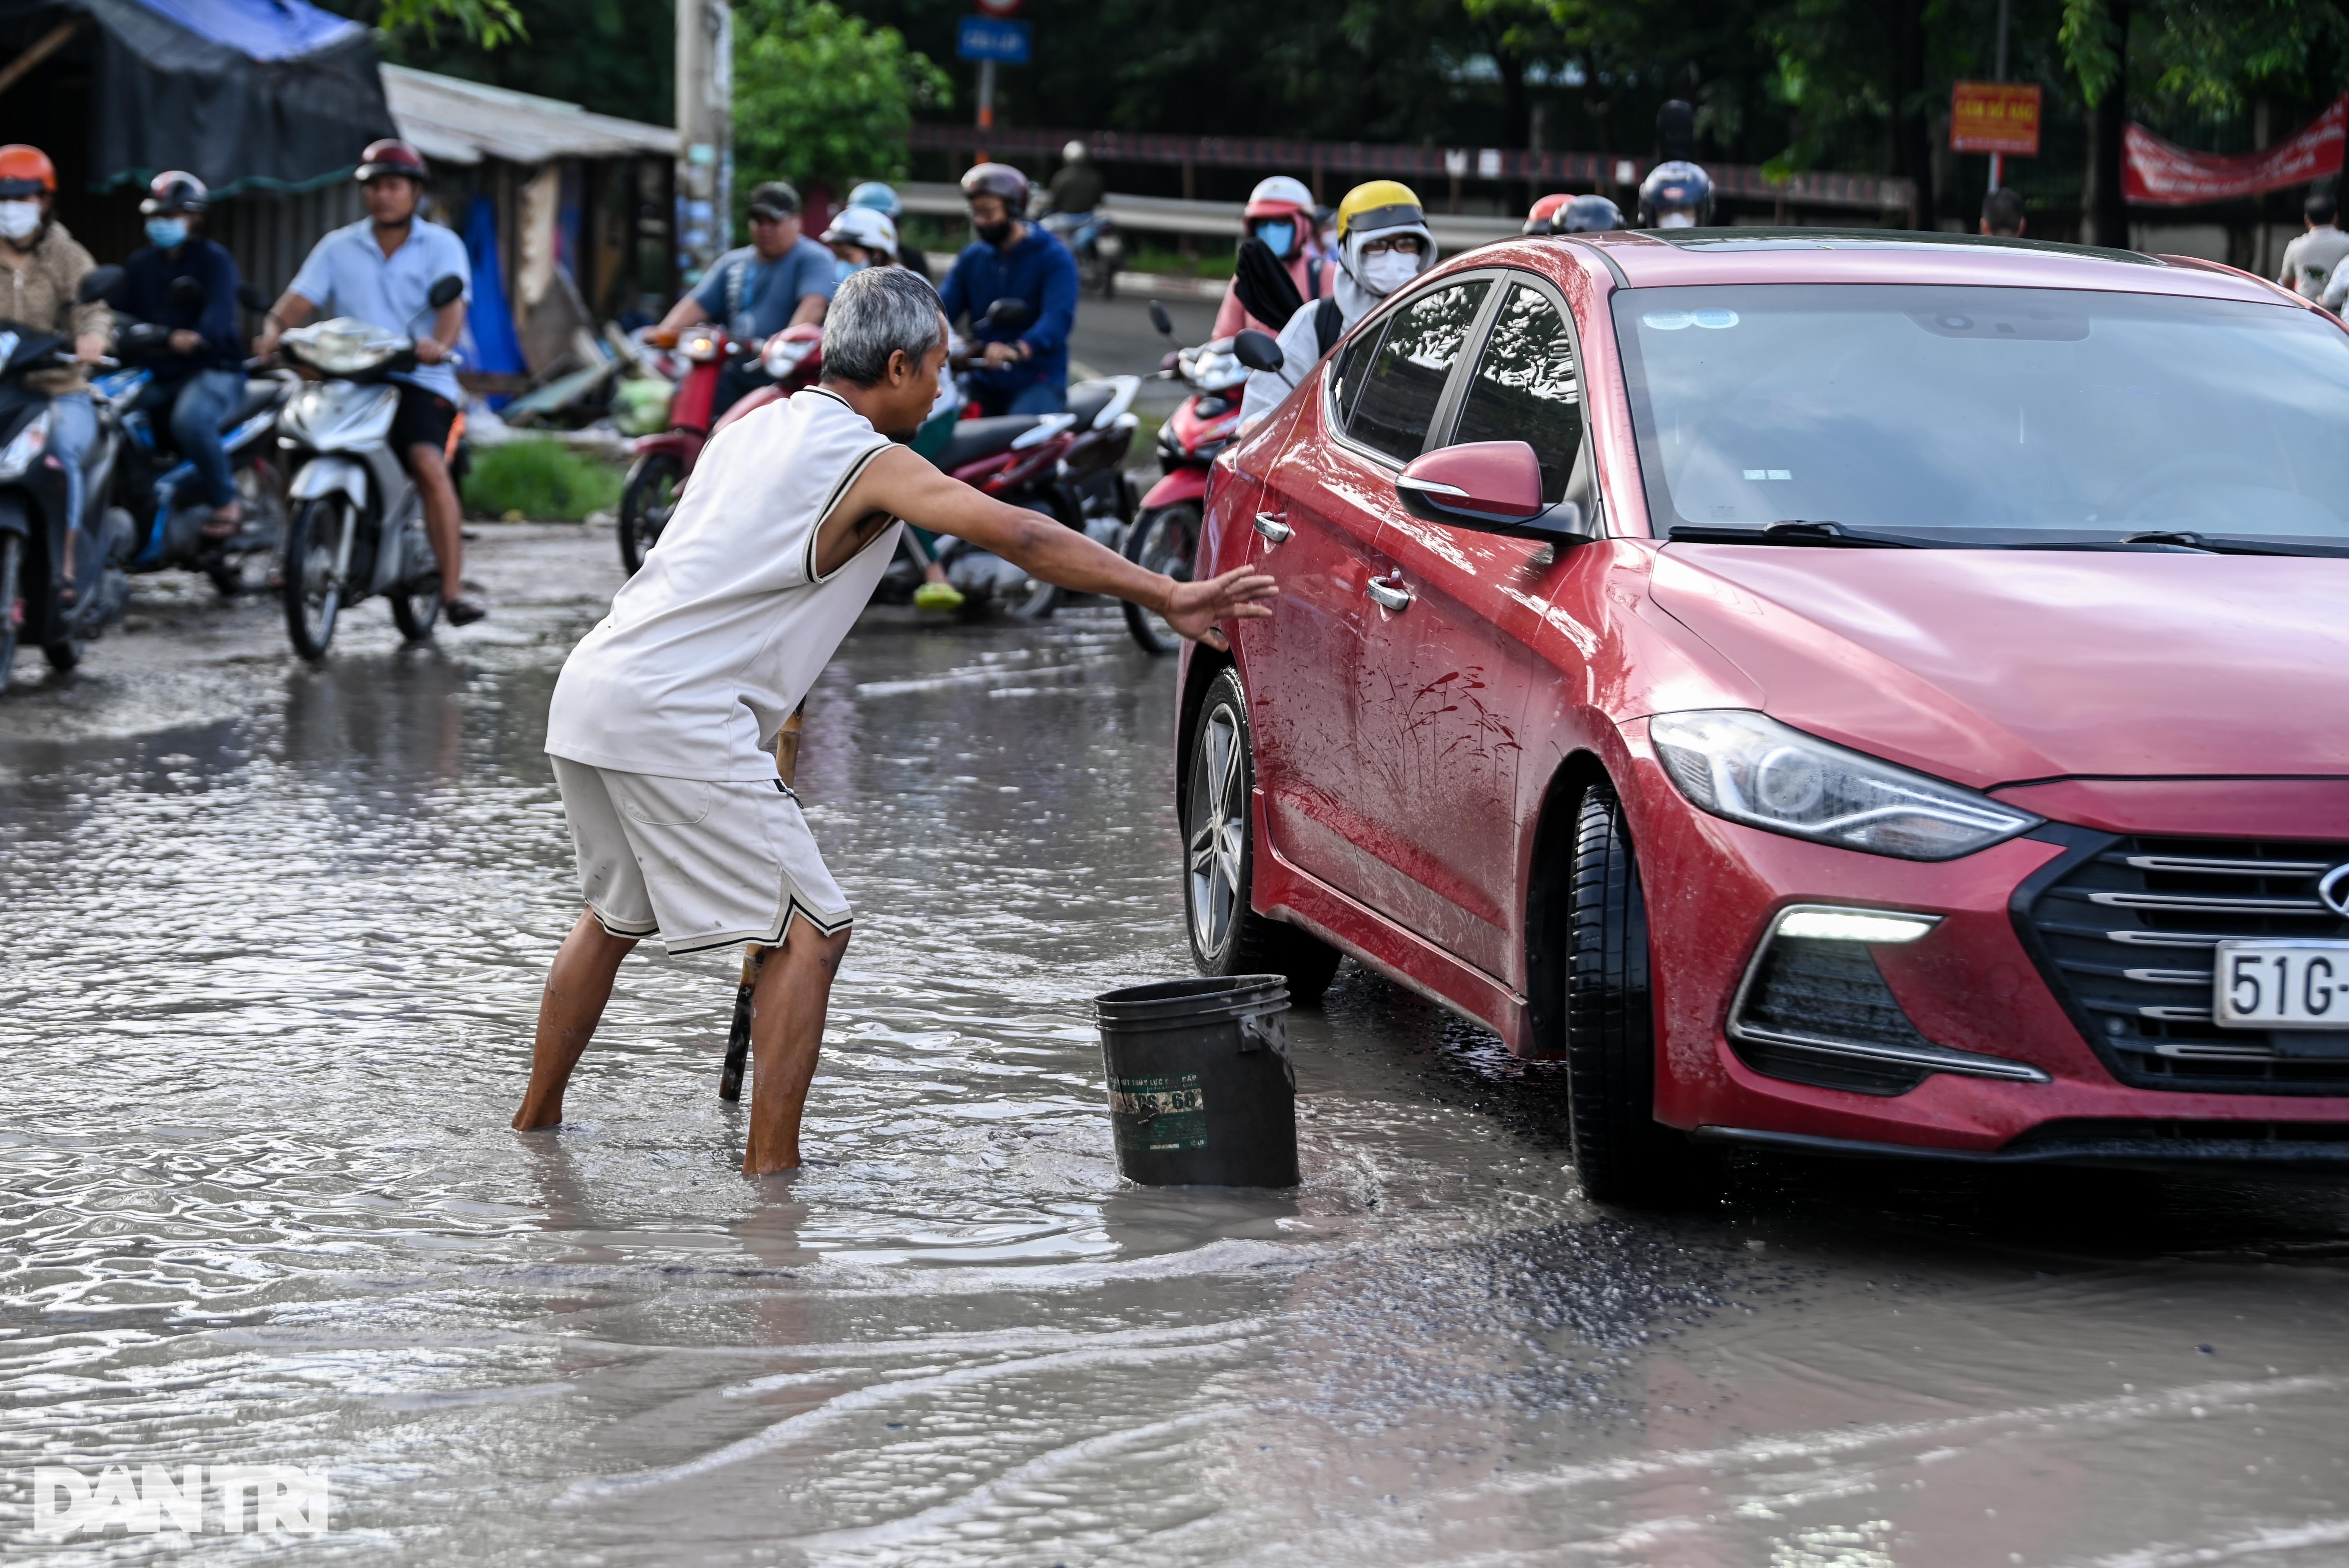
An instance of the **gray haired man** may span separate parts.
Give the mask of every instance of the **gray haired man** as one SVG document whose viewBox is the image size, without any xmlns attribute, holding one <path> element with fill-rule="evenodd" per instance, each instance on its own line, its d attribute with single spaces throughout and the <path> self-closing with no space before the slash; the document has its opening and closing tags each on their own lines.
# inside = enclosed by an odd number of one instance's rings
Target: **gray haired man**
<svg viewBox="0 0 2349 1568">
<path fill-rule="evenodd" d="M 843 282 L 825 321 L 823 383 L 738 421 L 713 439 L 658 546 L 566 662 L 552 700 L 546 742 L 575 847 L 585 908 L 554 960 L 542 1000 L 530 1086 L 512 1125 L 526 1131 L 559 1124 L 567 1080 L 597 1026 L 619 963 L 641 938 L 657 935 L 672 955 L 750 942 L 781 948 L 762 969 L 752 1000 L 753 1103 L 744 1171 L 760 1175 L 798 1166 L 801 1117 L 818 1057 L 832 979 L 847 943 L 852 913 L 768 751 L 852 625 L 892 557 L 903 521 L 968 540 L 1050 583 L 1149 605 L 1185 635 L 1223 648 L 1218 622 L 1267 616 L 1274 580 L 1242 569 L 1188 584 L 1147 571 L 1040 514 L 1003 504 L 947 477 L 890 436 L 916 428 L 930 410 L 946 356 L 947 322 L 929 284 L 902 268 L 874 268 Z"/>
</svg>

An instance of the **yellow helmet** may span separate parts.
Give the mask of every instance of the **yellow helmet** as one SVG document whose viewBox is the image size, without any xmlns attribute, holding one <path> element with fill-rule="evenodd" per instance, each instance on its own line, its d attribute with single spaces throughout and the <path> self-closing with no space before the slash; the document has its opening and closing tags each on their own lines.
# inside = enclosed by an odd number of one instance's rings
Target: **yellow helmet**
<svg viewBox="0 0 2349 1568">
<path fill-rule="evenodd" d="M 1358 186 L 1347 193 L 1338 207 L 1338 237 L 1342 245 L 1359 229 L 1375 230 L 1397 227 L 1424 225 L 1424 212 L 1419 198 L 1408 186 L 1392 180 L 1375 180 Z"/>
</svg>

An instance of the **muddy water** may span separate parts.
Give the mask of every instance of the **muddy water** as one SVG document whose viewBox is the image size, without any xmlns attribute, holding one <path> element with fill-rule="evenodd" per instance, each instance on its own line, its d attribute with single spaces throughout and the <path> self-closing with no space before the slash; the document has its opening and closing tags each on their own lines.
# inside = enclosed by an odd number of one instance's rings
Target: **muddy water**
<svg viewBox="0 0 2349 1568">
<path fill-rule="evenodd" d="M 1109 612 L 1067 613 L 1041 633 L 867 624 L 846 646 L 812 704 L 802 789 L 859 918 L 810 1116 L 814 1165 L 789 1180 L 740 1178 L 742 1117 L 713 1093 L 733 976 L 725 959 L 631 960 L 559 1136 L 509 1133 L 543 965 L 574 912 L 565 840 L 538 740 L 554 664 L 610 582 L 585 541 L 481 548 L 513 581 L 489 634 L 402 656 L 362 626 L 324 675 L 286 667 L 265 624 L 202 607 L 102 648 L 81 683 L 0 706 L 0 1558 L 202 1557 L 259 1547 L 298 1560 L 843 1564 L 1635 1563 L 1721 1565 L 2337 1563 L 2349 1556 L 2349 1205 L 2334 1183 L 2054 1173 L 1992 1180 L 1878 1168 L 1744 1162 L 1721 1206 L 1663 1219 L 1583 1204 L 1559 1139 L 1557 1084 L 1516 1069 L 1486 1036 L 1349 966 L 1321 1011 L 1297 1015 L 1306 1185 L 1287 1195 L 1123 1191 L 1113 1176 L 1086 1000 L 1102 988 L 1186 972 L 1173 882 L 1166 670 L 1131 651 Z M 30 1467 L 150 1463 L 323 1467 L 333 1488 L 325 1537 L 33 1539 Z"/>
</svg>

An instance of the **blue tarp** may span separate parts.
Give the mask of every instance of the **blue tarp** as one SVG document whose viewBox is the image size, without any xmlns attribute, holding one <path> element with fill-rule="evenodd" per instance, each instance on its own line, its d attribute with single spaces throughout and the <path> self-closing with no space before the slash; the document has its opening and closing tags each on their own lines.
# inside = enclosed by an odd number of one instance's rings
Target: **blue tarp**
<svg viewBox="0 0 2349 1568">
<path fill-rule="evenodd" d="M 469 369 L 492 374 L 520 375 L 527 370 L 509 310 L 497 238 L 496 211 L 489 196 L 475 193 L 469 207 L 464 235 L 471 273 L 471 298 L 468 313 Z"/>
<path fill-rule="evenodd" d="M 141 7 L 200 36 L 258 61 L 268 62 L 295 58 L 351 41 L 366 31 L 362 24 L 329 13 L 298 0 L 134 0 Z"/>
</svg>

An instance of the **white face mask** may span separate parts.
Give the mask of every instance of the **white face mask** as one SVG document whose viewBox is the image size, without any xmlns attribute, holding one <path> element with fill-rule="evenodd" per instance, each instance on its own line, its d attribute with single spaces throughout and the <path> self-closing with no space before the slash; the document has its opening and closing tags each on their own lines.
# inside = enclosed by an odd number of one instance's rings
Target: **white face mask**
<svg viewBox="0 0 2349 1568">
<path fill-rule="evenodd" d="M 1383 296 L 1408 283 L 1418 274 L 1420 257 L 1392 249 L 1364 256 L 1361 264 L 1361 279 L 1364 288 L 1375 295 Z"/>
<path fill-rule="evenodd" d="M 1657 220 L 1657 227 L 1661 229 L 1691 228 L 1696 226 L 1696 215 L 1686 210 L 1673 210 L 1660 214 Z"/>
<path fill-rule="evenodd" d="M 0 201 L 0 236 L 11 241 L 21 241 L 30 237 L 38 230 L 41 222 L 40 202 L 36 200 Z"/>
</svg>

